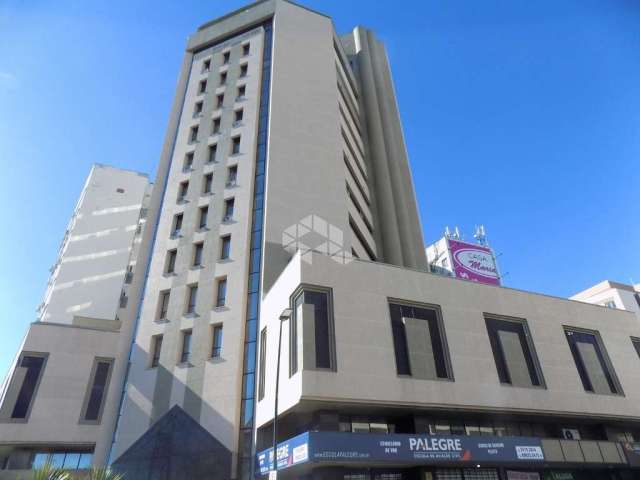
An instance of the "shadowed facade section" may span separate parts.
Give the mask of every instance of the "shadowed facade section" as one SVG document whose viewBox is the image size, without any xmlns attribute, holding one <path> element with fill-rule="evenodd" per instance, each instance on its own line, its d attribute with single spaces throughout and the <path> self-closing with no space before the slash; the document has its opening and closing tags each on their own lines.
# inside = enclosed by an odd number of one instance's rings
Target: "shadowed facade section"
<svg viewBox="0 0 640 480">
<path fill-rule="evenodd" d="M 113 469 L 122 474 L 129 480 L 137 480 L 228 479 L 230 474 L 232 455 L 230 451 L 184 411 L 177 404 L 162 417 L 141 437 L 113 463 Z"/>
</svg>

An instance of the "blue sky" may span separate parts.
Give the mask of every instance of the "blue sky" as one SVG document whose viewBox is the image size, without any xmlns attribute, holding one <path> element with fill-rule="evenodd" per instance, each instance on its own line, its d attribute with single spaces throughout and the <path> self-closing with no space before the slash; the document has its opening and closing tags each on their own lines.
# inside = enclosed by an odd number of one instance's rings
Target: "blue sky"
<svg viewBox="0 0 640 480">
<path fill-rule="evenodd" d="M 373 28 L 388 48 L 427 242 L 438 239 L 445 225 L 459 225 L 470 240 L 474 225 L 484 222 L 508 286 L 566 297 L 603 279 L 640 282 L 639 214 L 640 144 L 640 2 L 634 0 L 482 0 L 367 1 L 309 0 L 305 4 L 333 17 L 338 31 L 345 32 L 359 24 Z M 246 4 L 239 1 L 165 1 L 3 0 L 0 4 L 0 213 L 4 229 L 0 239 L 0 325 L 0 377 L 4 375 L 41 298 L 68 220 L 91 164 L 97 162 L 148 172 L 154 176 L 186 39 L 199 24 Z"/>
</svg>

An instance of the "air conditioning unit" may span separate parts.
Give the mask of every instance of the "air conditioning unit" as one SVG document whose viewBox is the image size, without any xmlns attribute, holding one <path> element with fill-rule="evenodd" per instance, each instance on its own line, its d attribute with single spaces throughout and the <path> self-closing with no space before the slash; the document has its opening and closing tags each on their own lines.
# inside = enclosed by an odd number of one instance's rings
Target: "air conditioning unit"
<svg viewBox="0 0 640 480">
<path fill-rule="evenodd" d="M 173 231 L 172 234 L 173 237 L 177 237 L 181 236 L 181 230 L 179 229 L 177 229 Z"/>
<path fill-rule="evenodd" d="M 581 438 L 580 433 L 578 429 L 573 429 L 565 428 L 561 430 L 562 436 L 564 439 L 571 440 L 580 440 Z"/>
<path fill-rule="evenodd" d="M 231 215 L 227 215 L 223 217 L 223 222 L 227 222 L 231 221 L 232 217 Z"/>
<path fill-rule="evenodd" d="M 235 179 L 231 179 L 226 182 L 226 187 L 232 187 L 236 186 L 236 181 Z"/>
</svg>

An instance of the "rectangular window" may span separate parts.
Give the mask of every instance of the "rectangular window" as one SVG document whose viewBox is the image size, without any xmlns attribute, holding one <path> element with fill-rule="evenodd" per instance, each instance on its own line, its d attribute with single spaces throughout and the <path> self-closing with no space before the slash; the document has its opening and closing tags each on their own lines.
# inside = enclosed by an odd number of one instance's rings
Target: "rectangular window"
<svg viewBox="0 0 640 480">
<path fill-rule="evenodd" d="M 267 335 L 267 328 L 265 327 L 261 332 L 260 338 L 260 342 L 259 365 L 259 372 L 258 395 L 258 400 L 262 400 L 265 395 L 265 379 L 266 357 Z"/>
<path fill-rule="evenodd" d="M 208 213 L 208 206 L 204 206 L 199 208 L 199 229 L 203 229 L 207 227 Z"/>
<path fill-rule="evenodd" d="M 228 51 L 223 53 L 223 64 L 228 64 L 230 60 L 230 52 Z"/>
<path fill-rule="evenodd" d="M 177 254 L 177 250 L 173 249 L 168 251 L 165 263 L 165 273 L 167 274 L 171 274 L 175 273 L 175 267 Z"/>
<path fill-rule="evenodd" d="M 227 282 L 226 276 L 222 278 L 218 279 L 217 284 L 216 307 L 224 307 L 226 304 Z"/>
<path fill-rule="evenodd" d="M 229 235 L 221 237 L 221 244 L 220 259 L 223 260 L 229 259 L 230 255 L 231 237 L 231 235 Z"/>
<path fill-rule="evenodd" d="M 622 390 L 618 382 L 614 371 L 603 344 L 598 333 L 594 331 L 588 331 L 565 328 L 565 332 L 570 348 L 573 357 L 584 388 L 587 391 L 600 394 L 622 394 Z"/>
<path fill-rule="evenodd" d="M 194 244 L 193 263 L 193 267 L 197 267 L 202 265 L 203 247 L 203 242 L 199 242 Z"/>
<path fill-rule="evenodd" d="M 198 141 L 198 133 L 199 127 L 197 126 L 193 126 L 190 130 L 189 140 L 192 144 L 193 143 Z"/>
<path fill-rule="evenodd" d="M 232 142 L 231 153 L 232 155 L 239 154 L 240 152 L 240 139 L 241 141 L 240 135 L 236 137 L 232 138 Z"/>
<path fill-rule="evenodd" d="M 177 201 L 180 202 L 184 202 L 186 199 L 188 192 L 189 183 L 188 181 L 184 181 L 179 184 L 178 195 Z"/>
<path fill-rule="evenodd" d="M 239 109 L 234 112 L 234 124 L 236 124 L 236 125 L 242 122 L 243 118 L 243 109 Z"/>
<path fill-rule="evenodd" d="M 225 200 L 225 203 L 223 221 L 228 221 L 232 220 L 234 211 L 234 198 L 229 198 Z"/>
<path fill-rule="evenodd" d="M 335 343 L 332 308 L 330 300 L 330 291 L 323 289 L 304 289 L 297 294 L 294 300 L 294 310 L 290 325 L 290 376 L 298 371 L 299 361 L 299 356 L 302 355 L 302 364 L 304 369 L 330 369 L 335 370 Z"/>
<path fill-rule="evenodd" d="M 210 194 L 212 191 L 212 189 L 213 173 L 207 173 L 203 178 L 203 185 L 202 190 L 203 188 L 203 194 Z"/>
<path fill-rule="evenodd" d="M 15 369 L 12 381 L 12 388 L 14 383 L 21 382 L 13 408 L 11 412 L 11 419 L 17 419 L 24 420 L 28 419 L 34 399 L 36 395 L 45 365 L 47 360 L 48 354 L 41 354 L 23 353 Z"/>
<path fill-rule="evenodd" d="M 175 237 L 181 234 L 181 230 L 183 221 L 183 214 L 181 213 L 174 216 L 172 232 L 171 235 Z"/>
<path fill-rule="evenodd" d="M 221 120 L 218 116 L 217 118 L 214 118 L 212 122 L 212 135 L 214 135 L 220 133 Z"/>
<path fill-rule="evenodd" d="M 632 343 L 639 357 L 640 357 L 640 338 L 632 338 Z"/>
<path fill-rule="evenodd" d="M 198 287 L 196 283 L 191 285 L 187 286 L 187 301 L 185 309 L 185 314 L 193 314 L 195 313 L 197 297 Z"/>
<path fill-rule="evenodd" d="M 539 364 L 534 352 L 534 347 L 525 321 L 500 319 L 487 316 L 485 320 L 492 350 L 499 378 L 501 383 L 521 387 L 543 386 Z"/>
<path fill-rule="evenodd" d="M 420 306 L 408 304 L 390 303 L 389 305 L 397 371 L 398 375 L 407 375 L 421 379 L 452 379 L 440 311 L 438 307 Z"/>
<path fill-rule="evenodd" d="M 163 335 L 159 334 L 161 335 L 156 335 L 152 337 L 152 350 L 151 367 L 154 368 L 158 366 L 159 364 L 163 338 Z"/>
<path fill-rule="evenodd" d="M 240 66 L 240 70 L 239 77 L 242 78 L 246 77 L 248 72 L 248 65 L 246 64 L 244 64 Z"/>
<path fill-rule="evenodd" d="M 158 309 L 158 314 L 157 316 L 158 320 L 167 320 L 168 311 L 170 296 L 170 290 L 160 291 Z"/>
<path fill-rule="evenodd" d="M 245 56 L 249 55 L 250 51 L 250 45 L 249 43 L 242 45 L 242 52 L 243 56 Z"/>
<path fill-rule="evenodd" d="M 237 182 L 237 175 L 238 169 L 237 165 L 233 165 L 233 166 L 228 167 L 227 174 L 227 179 L 226 186 L 229 187 L 235 186 Z"/>
<path fill-rule="evenodd" d="M 180 363 L 186 363 L 190 362 L 191 358 L 192 329 L 182 331 L 182 345 L 180 359 Z"/>
<path fill-rule="evenodd" d="M 219 82 L 220 86 L 222 86 L 226 85 L 227 79 L 227 73 L 226 71 L 220 73 Z"/>
<path fill-rule="evenodd" d="M 216 107 L 217 109 L 221 109 L 223 107 L 224 99 L 224 94 L 218 94 L 216 98 Z"/>
<path fill-rule="evenodd" d="M 238 87 L 237 91 L 237 95 L 236 100 L 239 101 L 244 99 L 246 94 L 246 85 L 242 85 Z"/>
<path fill-rule="evenodd" d="M 85 398 L 85 405 L 82 417 L 84 421 L 91 422 L 99 422 L 100 420 L 108 386 L 113 359 L 96 359 L 93 366 L 89 389 Z"/>
<path fill-rule="evenodd" d="M 223 335 L 223 325 L 214 325 L 212 331 L 212 347 L 211 358 L 220 358 L 221 356 Z"/>
<path fill-rule="evenodd" d="M 194 152 L 188 152 L 185 156 L 183 167 L 183 171 L 188 171 L 192 170 L 194 161 Z"/>
<path fill-rule="evenodd" d="M 208 162 L 213 164 L 216 160 L 217 148 L 217 144 L 213 144 L 208 147 Z"/>
<path fill-rule="evenodd" d="M 211 59 L 205 59 L 203 62 L 202 69 L 202 73 L 207 73 L 210 71 L 211 67 Z"/>
<path fill-rule="evenodd" d="M 203 101 L 199 101 L 195 103 L 194 108 L 193 116 L 196 117 L 198 117 L 202 115 L 203 109 Z"/>
<path fill-rule="evenodd" d="M 206 92 L 207 86 L 207 80 L 205 79 L 206 80 L 201 80 L 199 83 L 198 90 L 198 94 L 203 94 Z"/>
</svg>

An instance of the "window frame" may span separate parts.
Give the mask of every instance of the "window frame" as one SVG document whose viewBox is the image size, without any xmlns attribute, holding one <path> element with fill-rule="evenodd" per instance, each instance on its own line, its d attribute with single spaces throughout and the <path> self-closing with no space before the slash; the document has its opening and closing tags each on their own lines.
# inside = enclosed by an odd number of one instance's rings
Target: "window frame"
<svg viewBox="0 0 640 480">
<path fill-rule="evenodd" d="M 17 363 L 12 373 L 11 379 L 6 390 L 16 388 L 16 396 L 15 400 L 10 406 L 4 402 L 0 407 L 2 407 L 0 421 L 0 423 L 27 423 L 29 420 L 44 374 L 48 362 L 49 352 L 25 351 L 21 352 Z M 42 365 L 32 392 L 30 402 L 25 413 L 24 417 L 13 417 L 13 413 L 16 407 L 19 394 L 23 387 L 25 378 L 23 376 L 22 383 L 18 386 L 14 387 L 14 382 L 17 382 L 16 373 L 17 368 L 27 368 L 20 365 L 25 357 L 38 357 L 43 359 Z"/>
<path fill-rule="evenodd" d="M 164 272 L 165 275 L 174 275 L 175 271 L 177 256 L 177 248 L 168 249 L 165 261 Z"/>
<path fill-rule="evenodd" d="M 215 308 L 225 308 L 227 305 L 228 281 L 228 276 L 222 276 L 217 278 L 216 277 L 215 286 L 216 290 L 215 303 Z M 220 303 L 221 296 L 220 295 L 220 291 L 221 285 L 224 285 L 224 292 L 223 301 L 224 302 Z"/>
<path fill-rule="evenodd" d="M 289 323 L 289 379 L 303 370 L 333 372 L 337 372 L 338 364 L 335 329 L 335 319 L 333 295 L 333 288 L 313 284 L 301 283 L 289 297 L 289 303 L 292 313 L 288 321 Z M 329 345 L 329 367 L 305 366 L 302 363 L 302 370 L 300 367 L 300 355 L 298 351 L 297 344 L 298 333 L 296 314 L 296 305 L 297 299 L 307 291 L 317 293 L 322 293 L 326 295 L 327 299 L 327 314 Z"/>
<path fill-rule="evenodd" d="M 579 378 L 585 393 L 596 395 L 625 396 L 623 389 L 603 341 L 599 331 L 566 325 L 563 325 L 563 332 L 565 337 Z M 595 340 L 595 344 L 598 348 L 599 358 L 603 363 L 602 367 L 606 368 L 605 374 L 610 390 L 613 385 L 615 392 L 596 392 L 586 371 L 584 371 L 584 365 L 581 357 L 577 357 L 569 337 L 573 333 L 585 335 L 592 335 Z M 593 389 L 588 390 L 585 382 L 585 377 Z M 578 365 L 577 358 L 580 358 L 580 365 Z"/>
<path fill-rule="evenodd" d="M 258 385 L 258 394 L 257 398 L 259 402 L 265 398 L 266 373 L 266 362 L 267 340 L 268 340 L 267 333 L 267 325 L 260 331 L 259 348 L 259 357 L 258 366 L 259 370 Z"/>
<path fill-rule="evenodd" d="M 490 345 L 500 385 L 509 387 L 522 388 L 547 389 L 546 383 L 533 338 L 526 319 L 522 318 L 493 314 L 484 312 L 483 315 Z M 491 334 L 489 324 L 490 321 L 495 321 L 508 323 L 512 323 L 521 327 L 528 350 L 530 356 L 529 361 L 538 378 L 539 385 L 534 385 L 532 381 L 532 386 L 513 385 L 512 380 L 504 383 L 500 377 L 500 370 L 497 364 L 496 357 L 499 353 L 501 361 L 504 363 L 506 369 L 505 373 L 509 378 L 510 376 L 504 355 L 501 344 L 498 345 L 500 349 L 499 352 L 494 351 L 494 346 L 491 338 Z M 529 369 L 529 364 L 527 361 L 527 367 L 531 377 L 531 372 Z"/>
<path fill-rule="evenodd" d="M 151 335 L 151 352 L 150 359 L 149 368 L 157 368 L 160 364 L 160 357 L 162 349 L 163 337 L 165 335 L 161 334 Z"/>
<path fill-rule="evenodd" d="M 180 330 L 181 336 L 181 340 L 178 364 L 191 364 L 192 351 L 193 341 L 193 330 L 194 329 L 190 328 Z M 187 352 L 185 349 L 185 341 L 188 336 L 189 340 L 188 345 L 189 347 Z M 187 356 L 185 359 L 185 354 Z"/>
<path fill-rule="evenodd" d="M 218 323 L 211 325 L 211 340 L 210 359 L 214 360 L 218 360 L 222 358 L 222 353 L 224 333 L 223 323 Z M 219 346 L 216 346 L 216 342 L 217 338 L 221 339 L 219 340 Z M 219 337 L 215 334 L 219 333 Z"/>
<path fill-rule="evenodd" d="M 398 378 L 403 378 L 421 381 L 437 381 L 454 382 L 455 380 L 451 359 L 450 349 L 448 344 L 444 320 L 441 306 L 436 304 L 426 303 L 419 302 L 391 297 L 387 297 L 387 312 L 388 320 L 391 331 L 392 350 L 395 364 L 396 364 L 396 374 Z M 406 374 L 398 373 L 398 367 L 395 341 L 393 333 L 393 320 L 391 314 L 391 304 L 413 308 L 417 308 L 435 311 L 439 337 L 442 348 L 444 367 L 447 373 L 447 377 L 437 377 L 430 379 L 415 378 L 412 374 Z"/>
<path fill-rule="evenodd" d="M 156 321 L 168 321 L 168 316 L 169 304 L 171 297 L 171 289 L 166 289 L 159 292 L 158 303 L 158 307 L 156 315 Z M 163 311 L 166 312 L 164 316 L 162 315 Z M 165 298 L 166 300 L 166 306 L 165 303 Z"/>
<path fill-rule="evenodd" d="M 219 260 L 229 260 L 231 251 L 231 234 L 225 234 L 220 237 L 220 251 Z"/>
<path fill-rule="evenodd" d="M 638 337 L 631 337 L 632 346 L 634 347 L 639 358 L 640 358 L 640 338 Z"/>
<path fill-rule="evenodd" d="M 93 363 L 85 393 L 79 420 L 78 424 L 95 425 L 100 425 L 109 392 L 110 383 L 114 368 L 115 358 L 109 357 L 95 357 Z M 97 417 L 95 420 L 86 420 L 87 411 L 91 397 L 92 392 L 95 381 L 95 377 L 99 363 L 109 363 L 109 369 L 102 394 L 101 401 Z"/>
<path fill-rule="evenodd" d="M 193 249 L 192 264 L 191 266 L 195 268 L 203 267 L 204 245 L 204 241 L 193 242 Z"/>
<path fill-rule="evenodd" d="M 187 289 L 186 294 L 184 312 L 184 316 L 195 316 L 197 307 L 198 283 L 191 283 L 186 285 Z"/>
</svg>

